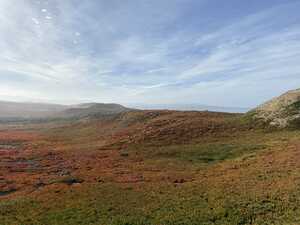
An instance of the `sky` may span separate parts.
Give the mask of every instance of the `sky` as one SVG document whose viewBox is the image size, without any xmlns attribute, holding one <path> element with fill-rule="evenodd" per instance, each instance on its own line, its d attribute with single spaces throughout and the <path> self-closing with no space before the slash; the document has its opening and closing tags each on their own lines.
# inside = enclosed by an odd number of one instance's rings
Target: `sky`
<svg viewBox="0 0 300 225">
<path fill-rule="evenodd" d="M 240 107 L 253 107 L 288 90 L 300 88 L 300 0 L 225 0 L 84 0 L 0 0 L 0 99 L 10 101 L 50 102 L 69 104 L 85 102 L 113 102 L 128 105 L 141 104 L 145 105 L 158 104 L 193 104 Z"/>
</svg>

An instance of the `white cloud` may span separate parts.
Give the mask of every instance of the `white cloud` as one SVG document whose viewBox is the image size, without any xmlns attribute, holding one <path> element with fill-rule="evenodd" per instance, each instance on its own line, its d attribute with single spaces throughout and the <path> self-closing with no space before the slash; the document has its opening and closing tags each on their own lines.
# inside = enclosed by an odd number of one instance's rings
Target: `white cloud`
<svg viewBox="0 0 300 225">
<path fill-rule="evenodd" d="M 237 93 L 246 96 L 252 91 L 244 87 L 251 83 L 253 90 L 263 90 L 269 83 L 276 86 L 280 83 L 285 87 L 279 90 L 300 86 L 297 74 L 300 69 L 300 31 L 296 13 L 285 19 L 292 8 L 299 8 L 299 3 L 283 5 L 241 18 L 224 27 L 205 32 L 196 26 L 191 29 L 183 27 L 176 30 L 170 29 L 187 16 L 184 10 L 188 3 L 184 1 L 142 1 L 135 4 L 113 4 L 103 1 L 84 1 L 78 7 L 70 1 L 53 0 L 47 6 L 45 1 L 34 4 L 30 1 L 2 0 L 0 4 L 0 78 L 10 76 L 9 88 L 3 89 L 0 96 L 11 95 L 18 89 L 13 95 L 44 99 L 84 100 L 126 102 L 138 101 L 142 102 L 165 103 L 175 101 L 186 101 L 217 105 L 225 104 L 229 105 L 242 104 L 236 100 L 235 104 L 229 104 L 227 95 L 222 92 Z M 23 89 L 14 82 L 14 73 L 24 78 Z M 257 95 L 256 102 L 261 101 L 263 97 Z M 269 96 L 264 92 L 264 96 Z"/>
<path fill-rule="evenodd" d="M 32 21 L 37 25 L 41 24 L 40 23 L 38 19 L 34 18 L 32 18 Z"/>
</svg>

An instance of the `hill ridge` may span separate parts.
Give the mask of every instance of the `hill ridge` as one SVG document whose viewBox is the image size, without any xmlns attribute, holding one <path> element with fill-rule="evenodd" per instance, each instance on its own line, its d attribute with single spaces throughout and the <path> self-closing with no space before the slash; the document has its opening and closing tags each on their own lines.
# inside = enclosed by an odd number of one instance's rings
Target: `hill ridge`
<svg viewBox="0 0 300 225">
<path fill-rule="evenodd" d="M 275 127 L 284 128 L 292 126 L 296 126 L 300 121 L 300 89 L 294 89 L 296 90 L 291 90 L 260 105 L 256 108 L 247 113 L 252 115 L 254 119 L 262 121 L 268 125 Z"/>
</svg>

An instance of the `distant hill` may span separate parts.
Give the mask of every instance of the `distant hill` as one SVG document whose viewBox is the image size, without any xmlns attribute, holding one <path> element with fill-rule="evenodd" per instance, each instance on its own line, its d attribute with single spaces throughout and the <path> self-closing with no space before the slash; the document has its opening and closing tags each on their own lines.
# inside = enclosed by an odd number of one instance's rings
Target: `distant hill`
<svg viewBox="0 0 300 225">
<path fill-rule="evenodd" d="M 20 103 L 14 102 L 0 101 L 0 119 L 3 121 L 9 120 L 30 119 L 37 119 L 72 118 L 81 118 L 86 116 L 101 115 L 110 115 L 117 114 L 122 112 L 129 111 L 130 109 L 118 104 L 91 103 L 87 103 L 78 105 L 62 105 L 56 104 L 34 103 Z"/>
<path fill-rule="evenodd" d="M 55 116 L 53 117 L 74 118 L 81 118 L 89 116 L 102 116 L 118 114 L 124 112 L 130 111 L 132 109 L 130 109 L 118 104 L 114 104 L 96 103 L 87 103 L 78 105 L 74 106 L 69 107 L 71 108 L 66 109 L 63 111 L 52 116 Z"/>
<path fill-rule="evenodd" d="M 265 123 L 270 126 L 282 128 L 289 127 L 300 126 L 300 89 L 295 89 L 297 90 L 292 90 L 259 106 L 253 110 L 248 113 L 248 116 L 250 116 L 254 119 Z"/>
<path fill-rule="evenodd" d="M 195 104 L 147 104 L 149 105 L 141 104 L 133 104 L 135 105 L 131 105 L 135 108 L 139 108 L 149 110 L 163 110 L 167 109 L 169 110 L 188 111 L 204 111 L 219 112 L 238 113 L 245 113 L 250 110 L 249 108 L 237 107 L 228 107 L 203 105 Z"/>
<path fill-rule="evenodd" d="M 22 118 L 26 119 L 39 118 L 43 118 L 48 117 L 56 113 L 66 110 L 69 107 L 67 106 L 55 104 L 35 103 L 21 103 L 4 101 L 0 101 L 0 118 Z"/>
<path fill-rule="evenodd" d="M 27 102 L 20 103 L 16 102 L 0 101 L 0 120 L 3 121 L 25 120 L 48 119 L 57 119 L 80 118 L 88 117 L 93 116 L 105 116 L 118 114 L 122 112 L 126 112 L 134 109 L 117 104 L 107 103 L 86 103 L 75 105 L 48 104 L 44 103 L 25 103 Z M 179 104 L 173 105 L 167 104 L 169 105 L 133 105 L 136 107 L 142 109 L 165 109 L 169 110 L 190 111 L 204 111 L 227 112 L 244 113 L 248 109 L 242 108 L 218 107 L 188 104 L 184 105 Z"/>
<path fill-rule="evenodd" d="M 238 113 L 245 113 L 250 110 L 248 109 L 250 108 L 234 107 L 228 107 L 203 105 L 191 104 L 159 104 L 155 105 L 141 105 L 137 108 L 148 109 L 152 110 L 154 109 L 163 110 L 165 109 L 183 111 L 202 111 L 219 112 Z"/>
</svg>

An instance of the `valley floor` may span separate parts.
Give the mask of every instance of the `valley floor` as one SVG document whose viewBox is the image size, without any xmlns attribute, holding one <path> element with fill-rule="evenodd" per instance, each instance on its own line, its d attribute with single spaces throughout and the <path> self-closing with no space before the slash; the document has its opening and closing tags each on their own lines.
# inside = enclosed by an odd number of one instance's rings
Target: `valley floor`
<svg viewBox="0 0 300 225">
<path fill-rule="evenodd" d="M 0 126 L 0 224 L 7 225 L 53 224 L 142 225 L 150 225 L 246 224 L 276 224 L 285 225 L 300 224 L 300 130 L 270 131 L 253 128 L 243 120 L 242 115 L 204 112 L 142 111 L 124 113 L 116 118 L 95 118 L 78 122 L 67 122 L 59 125 L 55 123 Z"/>
</svg>

